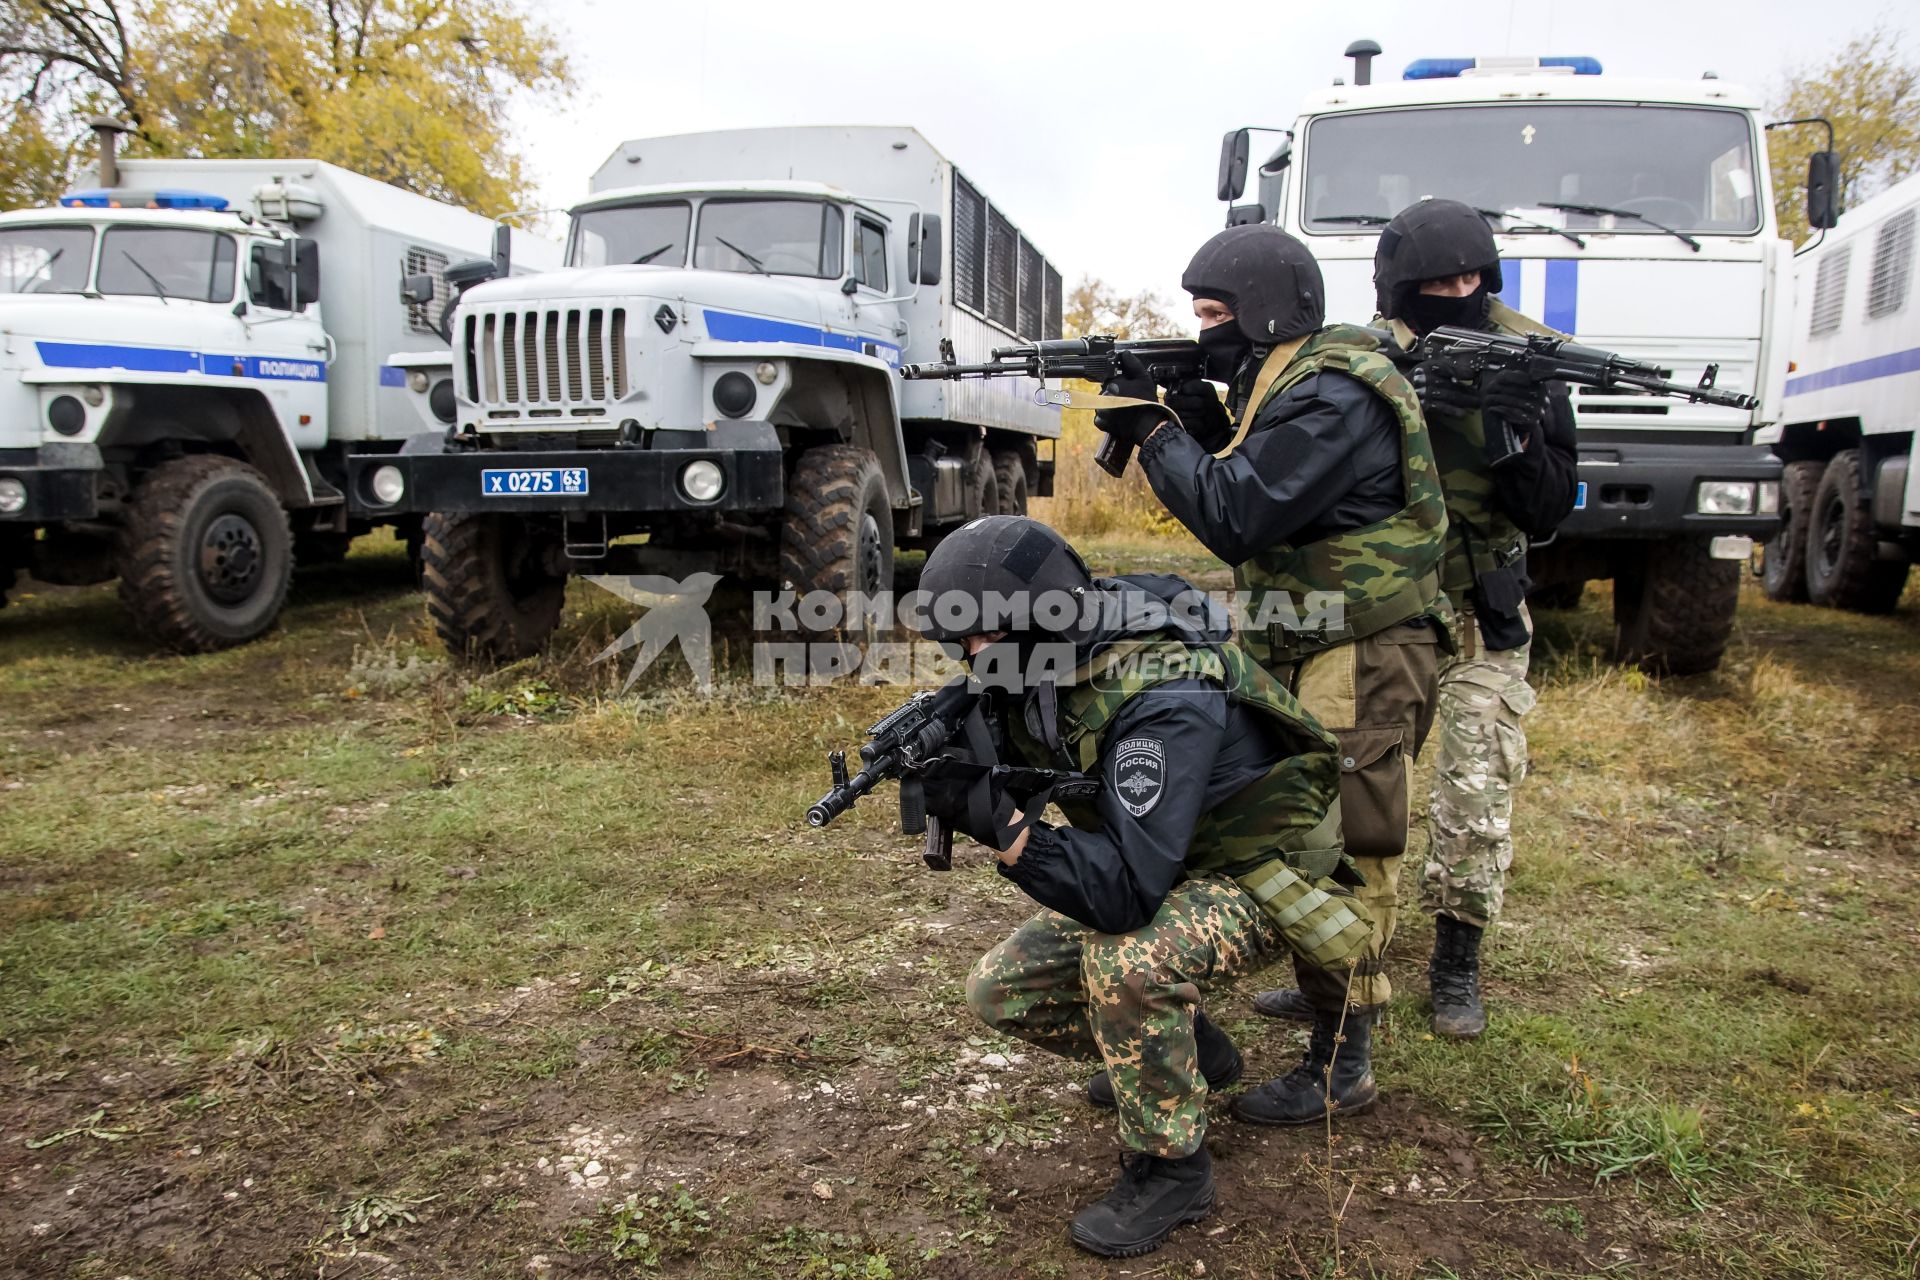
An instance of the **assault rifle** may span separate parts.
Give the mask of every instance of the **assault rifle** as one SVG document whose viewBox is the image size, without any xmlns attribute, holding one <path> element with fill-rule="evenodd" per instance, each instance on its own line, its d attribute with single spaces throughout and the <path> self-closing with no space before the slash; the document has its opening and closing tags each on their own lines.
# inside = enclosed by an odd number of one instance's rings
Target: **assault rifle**
<svg viewBox="0 0 1920 1280">
<path fill-rule="evenodd" d="M 862 770 L 849 777 L 845 751 L 833 751 L 828 759 L 834 785 L 806 814 L 810 827 L 825 827 L 883 781 L 897 778 L 900 783 L 900 814 L 903 834 L 927 836 L 922 856 L 932 870 L 949 870 L 952 857 L 952 833 L 946 824 L 926 813 L 923 777 L 944 758 L 943 750 L 974 710 L 980 690 L 962 675 L 936 691 L 919 692 L 867 730 L 868 742 L 859 749 Z M 1069 772 L 995 764 L 988 772 L 990 785 L 1019 794 L 1034 794 L 1066 784 L 1089 781 Z"/>
<path fill-rule="evenodd" d="M 1388 334 L 1375 330 L 1384 352 L 1406 371 L 1425 363 L 1429 378 L 1444 378 L 1482 388 L 1487 378 L 1499 372 L 1518 371 L 1535 383 L 1559 381 L 1604 390 L 1683 398 L 1691 402 L 1749 410 L 1758 406 L 1755 396 L 1716 388 L 1719 364 L 1708 364 L 1695 386 L 1669 381 L 1657 366 L 1548 335 L 1519 336 L 1442 326 L 1417 339 L 1410 348 L 1400 349 Z M 1519 440 L 1510 427 L 1491 414 L 1484 417 L 1488 425 L 1485 457 L 1495 467 L 1521 451 Z"/>
<path fill-rule="evenodd" d="M 1197 343 L 1187 338 L 1123 340 L 1110 335 L 1092 335 L 1080 338 L 1047 340 L 993 349 L 989 363 L 957 364 L 951 341 L 942 339 L 939 362 L 901 366 L 903 379 L 951 379 L 1023 376 L 1043 381 L 1049 378 L 1074 378 L 1102 385 L 1118 375 L 1120 355 L 1130 353 L 1140 358 L 1156 385 L 1171 388 L 1201 375 L 1205 359 Z M 1096 454 L 1095 462 L 1111 476 L 1122 476 L 1131 457 L 1133 446 L 1107 435 Z"/>
</svg>

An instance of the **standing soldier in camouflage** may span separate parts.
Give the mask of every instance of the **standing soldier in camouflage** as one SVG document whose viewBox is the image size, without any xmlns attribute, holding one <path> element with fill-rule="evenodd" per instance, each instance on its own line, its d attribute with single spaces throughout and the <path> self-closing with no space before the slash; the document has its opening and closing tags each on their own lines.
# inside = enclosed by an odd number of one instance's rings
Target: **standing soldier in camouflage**
<svg viewBox="0 0 1920 1280">
<path fill-rule="evenodd" d="M 1511 793 L 1527 773 L 1527 747 L 1522 719 L 1536 699 L 1527 681 L 1532 630 L 1525 602 L 1527 539 L 1548 536 L 1573 508 L 1578 455 L 1572 409 L 1564 388 L 1548 389 L 1517 374 L 1501 374 L 1479 388 L 1428 376 L 1425 366 L 1414 373 L 1432 429 L 1451 525 L 1442 582 L 1458 608 L 1460 648 L 1440 669 L 1438 752 L 1431 794 L 1430 843 L 1422 881 L 1422 909 L 1435 918 L 1436 938 L 1429 971 L 1435 1034 L 1451 1038 L 1477 1038 L 1486 1024 L 1479 983 L 1479 944 L 1501 907 L 1505 876 L 1512 862 Z M 1383 230 L 1376 255 L 1377 306 L 1402 347 L 1438 326 L 1478 328 L 1515 336 L 1554 333 L 1498 301 L 1502 280 L 1496 243 L 1483 216 L 1465 203 L 1429 199 L 1404 210 Z"/>
<path fill-rule="evenodd" d="M 1300 973 L 1350 966 L 1372 934 L 1348 887 L 1356 878 L 1338 850 L 1336 745 L 1291 697 L 1233 644 L 1226 618 L 1177 577 L 1092 580 L 1078 554 L 1053 530 L 1025 518 L 992 515 L 954 532 L 929 556 L 919 584 L 931 603 L 920 630 L 964 657 L 988 691 L 960 737 L 967 745 L 939 761 L 923 780 L 928 814 L 998 851 L 999 871 L 1044 908 L 980 961 L 967 981 L 967 1001 L 987 1025 L 1051 1051 L 1106 1067 L 1087 1086 L 1090 1101 L 1117 1109 L 1124 1171 L 1110 1195 L 1074 1216 L 1070 1236 L 1078 1246 L 1110 1258 L 1149 1252 L 1180 1224 L 1205 1217 L 1215 1196 L 1203 1103 L 1242 1074 L 1240 1052 L 1200 1008 L 1205 984 L 1252 971 L 1292 949 Z M 1085 775 L 1077 793 L 1000 794 L 990 766 L 1004 754 L 1010 762 Z M 1037 821 L 1051 798 L 1069 816 L 1070 827 Z"/>
<path fill-rule="evenodd" d="M 1408 839 L 1412 763 L 1432 721 L 1435 676 L 1446 635 L 1439 569 L 1447 519 L 1433 452 L 1413 389 L 1364 330 L 1325 326 L 1322 274 L 1305 246 L 1275 226 L 1230 227 L 1201 246 L 1182 279 L 1200 322 L 1208 378 L 1229 384 L 1231 412 L 1204 380 L 1173 389 L 1165 398 L 1179 425 L 1169 425 L 1157 405 L 1109 410 L 1095 417 L 1100 428 L 1139 446 L 1139 460 L 1156 495 L 1201 543 L 1231 566 L 1251 622 L 1239 637 L 1249 653 L 1339 740 L 1344 845 L 1366 882 L 1358 894 L 1372 915 L 1376 934 L 1347 986 L 1318 975 L 1288 997 L 1313 1024 L 1309 1050 L 1300 1067 L 1235 1099 L 1234 1115 L 1257 1124 L 1302 1124 L 1371 1102 L 1370 1027 L 1391 993 L 1382 959 L 1396 924 L 1399 866 Z M 1152 401 L 1156 388 L 1137 365 L 1107 388 L 1111 393 Z M 1304 628 L 1294 609 L 1317 621 Z"/>
</svg>

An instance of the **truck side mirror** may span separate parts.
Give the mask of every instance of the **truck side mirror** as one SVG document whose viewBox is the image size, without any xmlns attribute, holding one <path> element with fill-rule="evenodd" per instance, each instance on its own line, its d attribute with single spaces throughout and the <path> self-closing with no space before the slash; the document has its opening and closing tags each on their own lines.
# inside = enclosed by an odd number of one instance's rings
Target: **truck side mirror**
<svg viewBox="0 0 1920 1280">
<path fill-rule="evenodd" d="M 434 296 L 434 284 L 432 276 L 427 273 L 417 273 L 403 276 L 400 286 L 400 299 L 403 305 L 420 306 L 431 303 Z"/>
<path fill-rule="evenodd" d="M 1810 155 L 1806 188 L 1807 198 L 1806 213 L 1808 225 L 1815 229 L 1830 229 L 1837 224 L 1839 214 L 1838 199 L 1839 155 L 1831 150 L 1815 152 Z"/>
<path fill-rule="evenodd" d="M 293 242 L 294 310 L 303 311 L 311 304 L 320 301 L 321 291 L 320 258 L 318 244 L 312 240 L 303 238 Z"/>
<path fill-rule="evenodd" d="M 910 216 L 908 233 L 909 253 L 909 276 L 917 285 L 938 286 L 942 277 L 942 222 L 939 214 L 917 212 Z"/>
<path fill-rule="evenodd" d="M 1267 221 L 1267 212 L 1263 204 L 1258 203 L 1230 205 L 1227 221 L 1229 227 L 1258 224 Z"/>
<path fill-rule="evenodd" d="M 511 245 L 512 229 L 504 222 L 496 225 L 494 232 L 492 258 L 495 278 L 505 279 L 510 275 L 512 258 Z"/>
<path fill-rule="evenodd" d="M 1239 198 L 1245 189 L 1250 147 L 1249 130 L 1241 129 L 1227 133 L 1223 137 L 1217 183 L 1217 198 L 1229 202 Z"/>
<path fill-rule="evenodd" d="M 252 302 L 272 310 L 289 311 L 293 309 L 293 285 L 286 243 L 255 242 L 251 249 L 248 270 L 249 295 Z"/>
</svg>

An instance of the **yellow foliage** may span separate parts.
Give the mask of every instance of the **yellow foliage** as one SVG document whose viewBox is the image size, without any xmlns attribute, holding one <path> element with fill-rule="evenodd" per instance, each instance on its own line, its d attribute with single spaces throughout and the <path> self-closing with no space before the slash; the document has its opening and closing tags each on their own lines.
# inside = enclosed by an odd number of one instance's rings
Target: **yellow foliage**
<svg viewBox="0 0 1920 1280">
<path fill-rule="evenodd" d="M 1905 55 L 1897 32 L 1882 24 L 1855 38 L 1823 64 L 1793 72 L 1772 105 L 1776 119 L 1822 116 L 1832 123 L 1840 159 L 1839 207 L 1847 209 L 1920 168 L 1920 63 Z M 1826 146 L 1826 132 L 1814 124 L 1773 131 L 1767 135 L 1777 218 L 1782 235 L 1796 242 L 1806 240 L 1805 187 L 1808 155 Z"/>
<path fill-rule="evenodd" d="M 0 194 L 17 200 L 65 185 L 83 140 L 84 114 L 111 110 L 136 126 L 127 154 L 224 157 L 299 156 L 331 161 L 414 191 L 497 215 L 528 204 L 528 183 L 510 137 L 508 107 L 518 93 L 563 98 L 572 88 L 571 74 L 553 33 L 511 0 L 163 0 L 150 0 L 123 24 L 107 9 L 48 0 L 27 0 L 15 6 L 35 37 L 36 54 L 0 55 L 0 82 L 21 84 L 20 136 L 29 138 L 28 122 L 50 140 L 31 157 L 10 156 L 0 172 Z"/>
</svg>

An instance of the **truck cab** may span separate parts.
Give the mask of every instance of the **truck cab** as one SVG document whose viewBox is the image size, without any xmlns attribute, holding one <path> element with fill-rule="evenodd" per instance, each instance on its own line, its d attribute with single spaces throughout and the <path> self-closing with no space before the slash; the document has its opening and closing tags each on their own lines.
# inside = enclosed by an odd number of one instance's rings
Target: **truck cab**
<svg viewBox="0 0 1920 1280">
<path fill-rule="evenodd" d="M 890 593 L 894 548 L 928 545 L 976 515 L 1023 508 L 1029 493 L 1046 493 L 1052 470 L 1036 444 L 1058 436 L 1057 409 L 1026 396 L 902 383 L 896 372 L 909 348 L 932 357 L 944 342 L 973 353 L 1059 330 L 1061 278 L 1020 232 L 913 129 L 861 127 L 740 130 L 629 141 L 616 150 L 571 215 L 565 269 L 525 281 L 482 282 L 464 292 L 453 320 L 452 420 L 443 437 L 413 443 L 396 459 L 358 462 L 353 493 L 387 500 L 385 510 L 426 512 L 426 592 L 440 633 L 453 651 L 506 659 L 538 650 L 556 625 L 566 577 L 578 572 L 721 572 L 798 591 L 830 590 L 850 609 Z"/>
<path fill-rule="evenodd" d="M 1308 96 L 1297 121 L 1257 170 L 1258 207 L 1232 216 L 1272 219 L 1308 245 L 1325 271 L 1329 317 L 1352 321 L 1374 313 L 1373 259 L 1380 226 L 1423 196 L 1454 198 L 1482 210 L 1499 244 L 1504 303 L 1580 341 L 1659 366 L 1670 380 L 1692 383 L 1714 365 L 1718 386 L 1758 397 L 1759 409 L 1747 411 L 1588 388 L 1575 389 L 1581 475 L 1576 507 L 1555 538 L 1532 548 L 1528 568 L 1537 586 L 1558 595 L 1591 579 L 1613 578 L 1618 656 L 1670 672 L 1706 671 L 1717 663 L 1731 630 L 1742 560 L 1778 526 L 1778 465 L 1754 435 L 1778 414 L 1786 370 L 1786 320 L 1792 306 L 1791 247 L 1775 231 L 1766 149 L 1753 94 L 1715 79 L 1672 81 L 1606 76 L 1593 58 L 1417 59 L 1398 81 L 1334 86 Z"/>
</svg>

